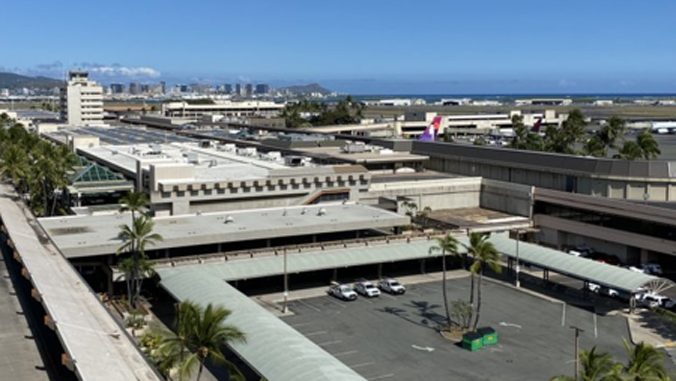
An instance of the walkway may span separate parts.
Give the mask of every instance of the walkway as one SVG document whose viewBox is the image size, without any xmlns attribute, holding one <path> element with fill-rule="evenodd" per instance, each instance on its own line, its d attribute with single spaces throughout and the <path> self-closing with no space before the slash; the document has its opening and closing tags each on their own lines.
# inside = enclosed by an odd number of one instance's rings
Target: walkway
<svg viewBox="0 0 676 381">
<path fill-rule="evenodd" d="M 145 381 L 160 381 L 159 377 L 145 360 L 124 329 L 118 324 L 67 260 L 46 240 L 46 236 L 30 213 L 24 210 L 11 198 L 13 194 L 8 185 L 0 184 L 0 211 L 4 230 L 10 238 L 15 254 L 25 269 L 24 275 L 30 280 L 34 288 L 34 296 L 41 302 L 48 314 L 47 320 L 58 334 L 66 353 L 70 359 L 70 364 L 80 380 L 89 381 L 128 381 L 132 380 Z"/>
<path fill-rule="evenodd" d="M 0 255 L 0 323 L 0 373 L 2 379 L 13 380 L 33 380 L 37 381 L 50 380 L 46 371 L 35 340 L 29 327 L 21 305 L 15 292 L 11 278 L 2 255 Z"/>
</svg>

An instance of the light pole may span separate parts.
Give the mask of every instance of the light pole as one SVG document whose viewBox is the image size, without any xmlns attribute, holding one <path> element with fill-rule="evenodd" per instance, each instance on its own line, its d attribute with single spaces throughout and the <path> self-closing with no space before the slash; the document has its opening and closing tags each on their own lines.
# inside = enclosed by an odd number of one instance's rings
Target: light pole
<svg viewBox="0 0 676 381">
<path fill-rule="evenodd" d="M 283 253 L 284 281 L 283 305 L 283 312 L 285 315 L 288 311 L 288 304 L 287 306 L 288 298 L 288 279 L 287 258 L 287 249 L 285 248 Z"/>
<path fill-rule="evenodd" d="M 515 276 L 516 274 L 515 286 L 516 288 L 520 288 L 520 281 L 519 277 L 520 271 L 519 250 L 520 233 L 520 229 L 516 229 L 516 259 Z"/>
<path fill-rule="evenodd" d="M 580 332 L 584 332 L 585 331 L 575 326 L 570 326 L 570 328 L 574 330 L 575 334 L 575 358 L 574 362 L 575 366 L 575 370 L 574 379 L 577 381 L 579 378 L 579 336 Z"/>
</svg>

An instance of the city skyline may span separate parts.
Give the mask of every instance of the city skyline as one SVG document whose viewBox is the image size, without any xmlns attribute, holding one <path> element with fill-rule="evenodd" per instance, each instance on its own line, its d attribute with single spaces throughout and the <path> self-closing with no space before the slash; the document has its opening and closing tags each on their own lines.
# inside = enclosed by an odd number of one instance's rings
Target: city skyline
<svg viewBox="0 0 676 381">
<path fill-rule="evenodd" d="M 101 4 L 91 18 L 79 18 L 77 23 L 66 23 L 53 15 L 74 12 L 87 5 L 82 1 L 72 1 L 66 4 L 42 4 L 38 8 L 22 3 L 7 4 L 7 14 L 31 14 L 32 26 L 28 29 L 22 18 L 10 18 L 0 26 L 0 32 L 8 36 L 12 30 L 23 30 L 4 43 L 9 54 L 0 59 L 0 70 L 29 75 L 43 75 L 60 78 L 68 69 L 79 68 L 89 70 L 93 78 L 102 82 L 233 83 L 268 83 L 279 86 L 317 82 L 334 91 L 357 94 L 496 93 L 601 93 L 676 92 L 676 52 L 668 48 L 676 35 L 669 26 L 676 4 L 665 0 L 642 4 L 627 1 L 569 2 L 543 5 L 530 0 L 507 4 L 496 1 L 485 1 L 478 4 L 432 1 L 416 3 L 393 1 L 386 4 L 347 2 L 317 5 L 309 1 L 223 4 L 209 1 L 192 4 L 190 12 L 157 2 Z M 128 5 L 134 9 L 133 19 L 111 19 L 103 24 L 97 15 L 117 14 Z"/>
</svg>

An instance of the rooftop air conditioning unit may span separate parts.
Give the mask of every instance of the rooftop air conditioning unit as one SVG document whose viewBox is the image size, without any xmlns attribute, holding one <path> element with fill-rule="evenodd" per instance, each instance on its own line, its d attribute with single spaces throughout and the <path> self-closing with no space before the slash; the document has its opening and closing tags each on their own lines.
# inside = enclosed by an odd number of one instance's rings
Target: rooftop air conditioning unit
<svg viewBox="0 0 676 381">
<path fill-rule="evenodd" d="M 325 208 L 320 208 L 317 215 L 319 216 L 323 216 L 326 215 L 327 212 Z"/>
<path fill-rule="evenodd" d="M 234 219 L 231 215 L 227 215 L 224 222 L 226 224 L 234 223 Z"/>
</svg>

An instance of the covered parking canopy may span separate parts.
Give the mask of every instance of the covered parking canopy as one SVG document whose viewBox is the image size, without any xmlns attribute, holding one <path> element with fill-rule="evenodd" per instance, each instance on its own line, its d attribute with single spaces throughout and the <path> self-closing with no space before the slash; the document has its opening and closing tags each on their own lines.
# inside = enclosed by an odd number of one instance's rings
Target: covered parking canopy
<svg viewBox="0 0 676 381">
<path fill-rule="evenodd" d="M 631 294 L 646 289 L 659 293 L 673 286 L 673 282 L 667 279 L 636 272 L 617 266 L 594 261 L 586 258 L 577 257 L 560 251 L 525 242 L 519 242 L 519 261 L 585 281 L 593 282 L 613 289 Z M 501 236 L 492 236 L 490 240 L 499 252 L 512 259 L 516 259 L 516 240 Z"/>
<path fill-rule="evenodd" d="M 232 311 L 226 323 L 236 326 L 246 334 L 247 342 L 243 344 L 233 343 L 232 348 L 241 358 L 267 380 L 284 381 L 306 380 L 321 381 L 343 380 L 348 381 L 364 381 L 365 379 L 327 352 L 221 279 L 215 276 L 203 274 L 199 267 L 185 271 L 168 268 L 157 270 L 162 279 L 162 286 L 178 300 L 183 301 L 189 300 L 201 305 L 213 304 L 223 306 Z"/>
</svg>

